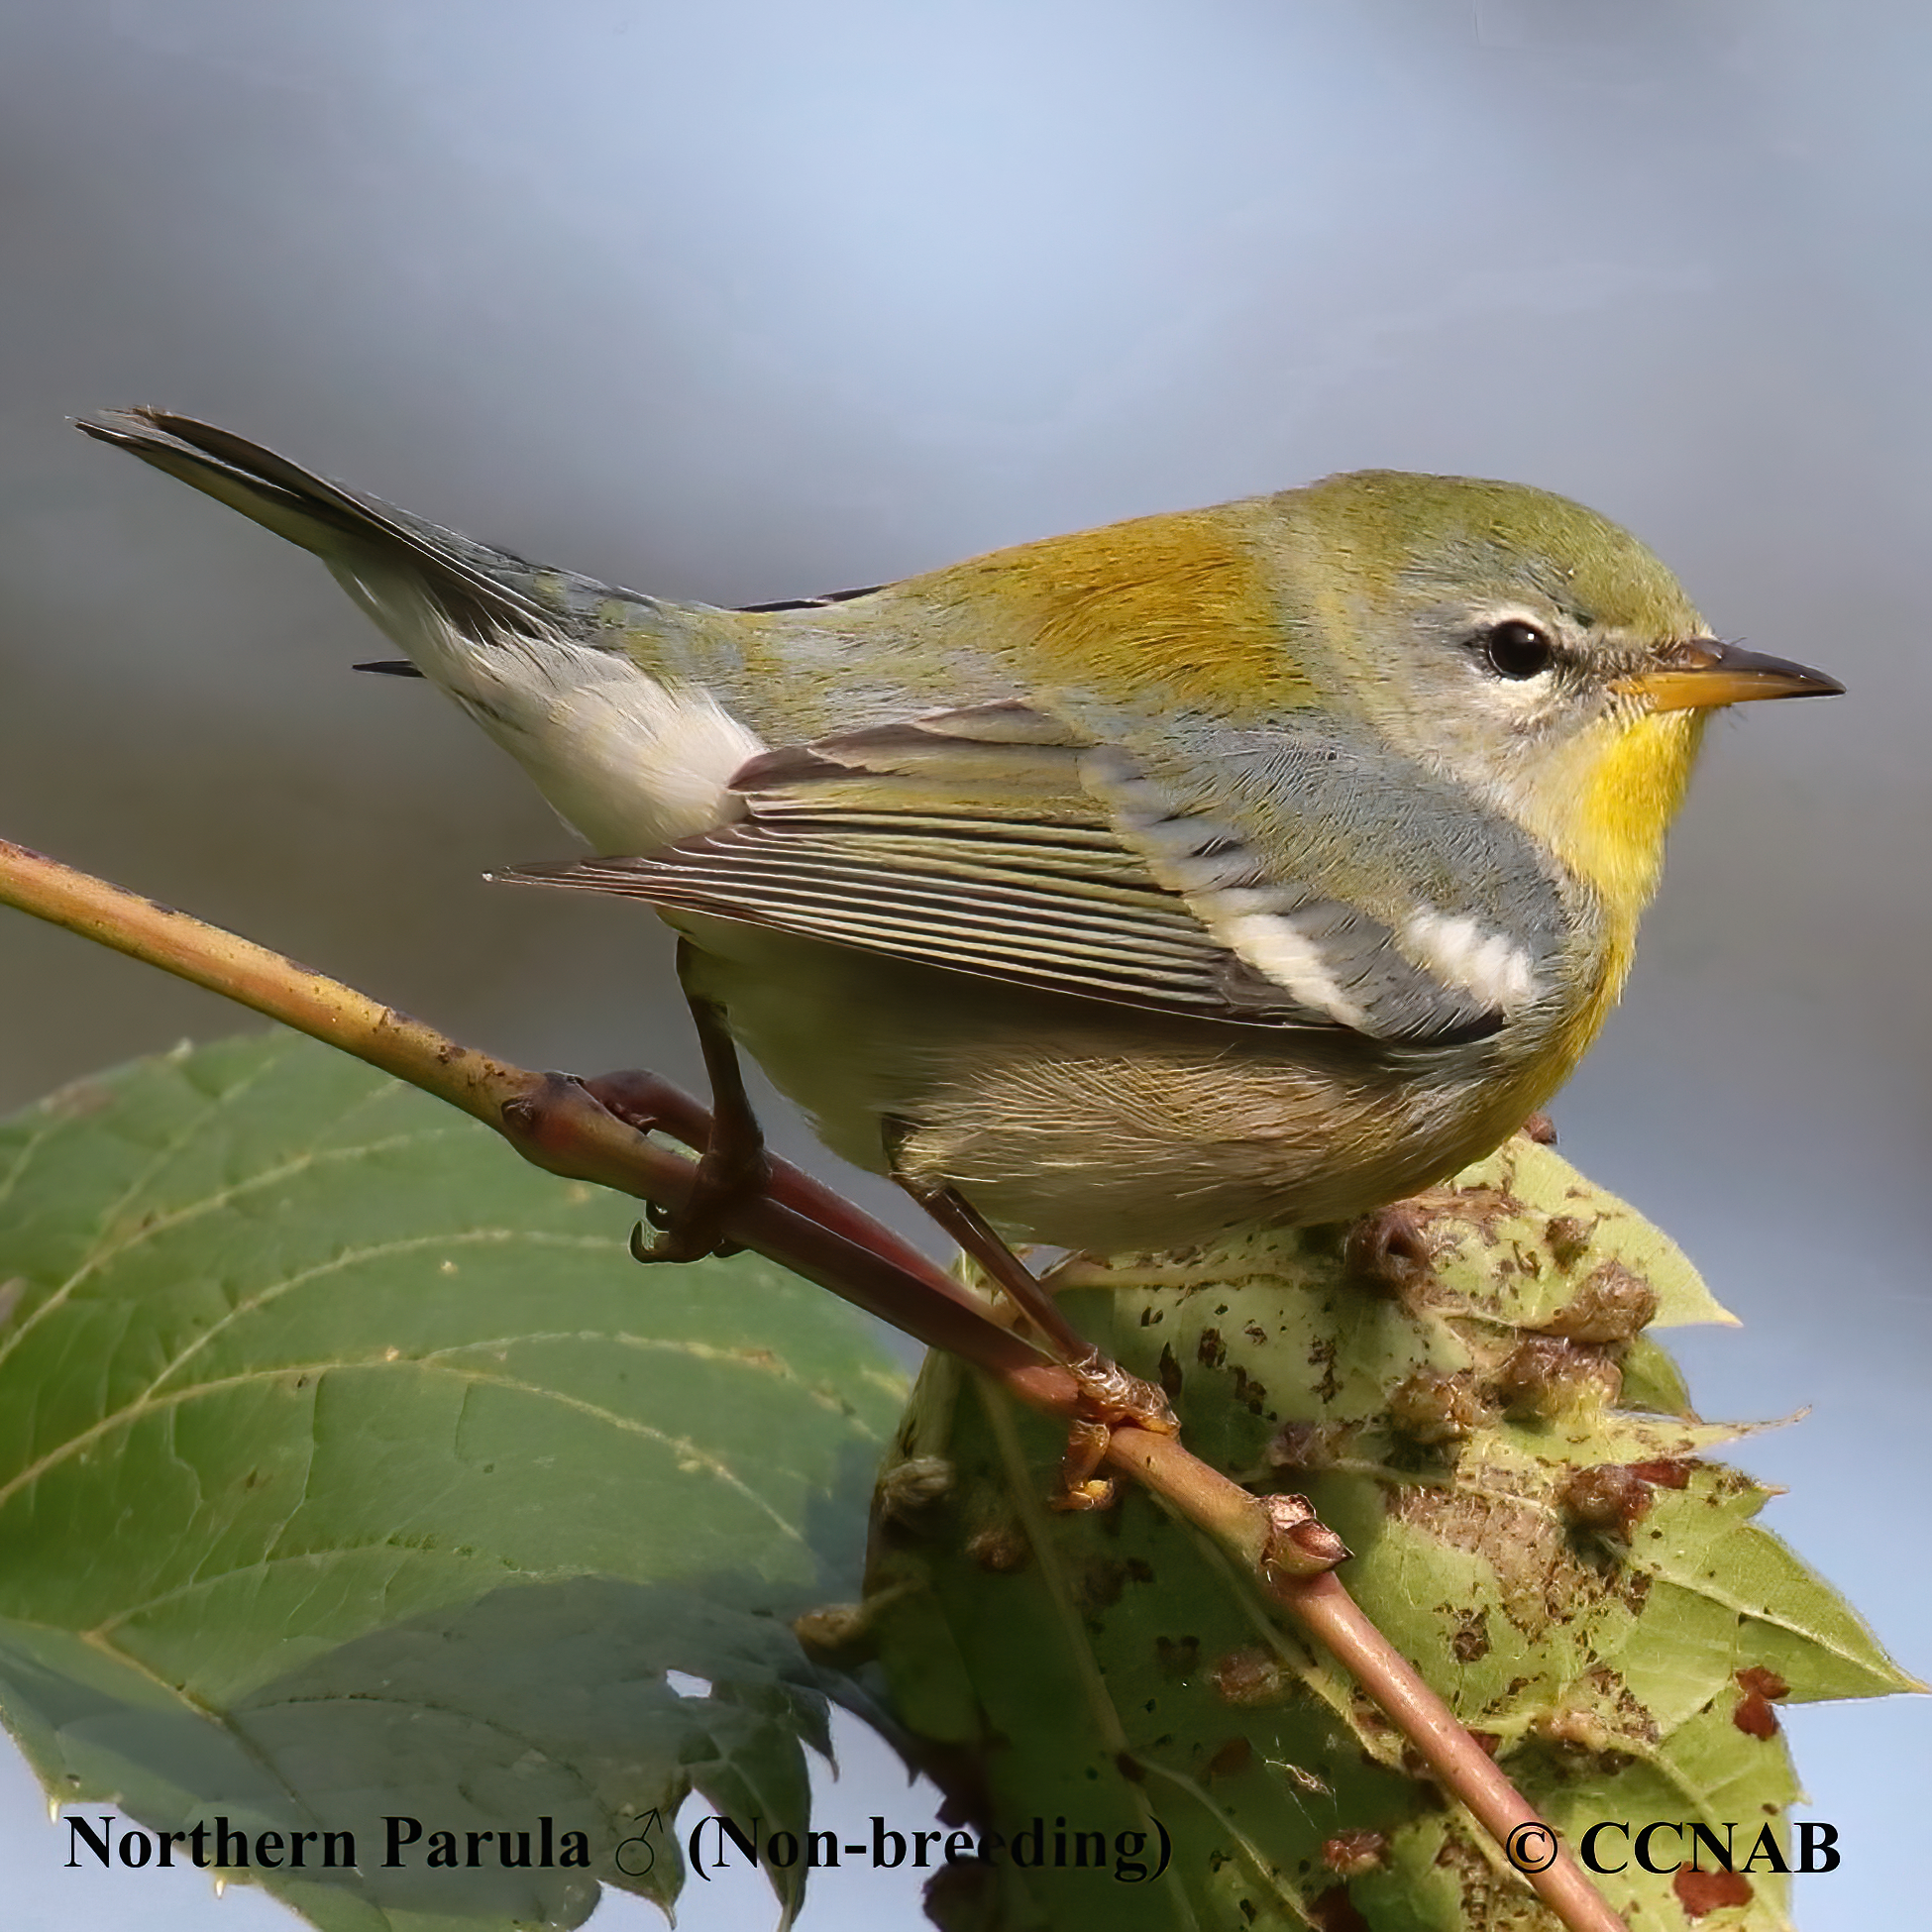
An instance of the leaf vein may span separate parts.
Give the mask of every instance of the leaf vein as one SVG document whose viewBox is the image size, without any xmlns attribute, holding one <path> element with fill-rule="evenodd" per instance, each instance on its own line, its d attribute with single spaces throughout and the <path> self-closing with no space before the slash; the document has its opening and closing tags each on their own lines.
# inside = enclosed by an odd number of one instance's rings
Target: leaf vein
<svg viewBox="0 0 1932 1932">
<path fill-rule="evenodd" d="M 474 1391 L 487 1387 L 528 1395 L 592 1418 L 620 1432 L 657 1443 L 709 1473 L 765 1514 L 789 1540 L 804 1545 L 802 1532 L 719 1457 L 693 1442 L 568 1393 L 509 1377 L 486 1375 L 451 1364 L 412 1357 L 391 1361 L 379 1358 L 363 1361 L 324 1361 L 250 1370 L 159 1395 L 116 1411 L 53 1449 L 0 1487 L 0 1509 L 51 1470 L 88 1447 L 152 1414 L 177 1411 L 186 1403 L 234 1389 L 257 1386 L 299 1374 L 358 1368 L 378 1370 L 402 1365 L 452 1377 Z"/>
<path fill-rule="evenodd" d="M 184 1363 L 235 1323 L 262 1310 L 289 1292 L 364 1263 L 445 1246 L 489 1245 L 526 1241 L 539 1246 L 593 1247 L 610 1245 L 596 1236 L 555 1235 L 543 1231 L 489 1228 L 467 1230 L 448 1230 L 346 1249 L 325 1261 L 295 1272 L 238 1300 L 230 1311 L 203 1331 L 165 1364 L 136 1400 L 137 1404 L 156 1393 Z"/>
</svg>

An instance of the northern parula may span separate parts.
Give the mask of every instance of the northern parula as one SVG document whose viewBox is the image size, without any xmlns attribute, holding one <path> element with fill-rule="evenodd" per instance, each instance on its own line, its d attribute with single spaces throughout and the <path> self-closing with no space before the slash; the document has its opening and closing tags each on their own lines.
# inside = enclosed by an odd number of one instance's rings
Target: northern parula
<svg viewBox="0 0 1932 1932">
<path fill-rule="evenodd" d="M 598 857 L 518 875 L 648 900 L 689 939 L 690 984 L 846 1159 L 915 1185 L 951 1187 L 1007 1234 L 1102 1253 L 1176 1247 L 1241 1224 L 1337 1222 L 1440 1180 L 1499 1144 L 1570 1072 L 1618 995 L 1707 716 L 1714 706 L 1842 690 L 1822 673 L 1716 641 L 1668 570 L 1624 530 L 1567 499 L 1509 483 L 1380 472 L 1028 544 L 858 593 L 735 611 L 645 596 L 485 547 L 320 480 L 230 432 L 147 408 L 80 424 L 316 553 L 406 657 L 513 755 Z"/>
</svg>

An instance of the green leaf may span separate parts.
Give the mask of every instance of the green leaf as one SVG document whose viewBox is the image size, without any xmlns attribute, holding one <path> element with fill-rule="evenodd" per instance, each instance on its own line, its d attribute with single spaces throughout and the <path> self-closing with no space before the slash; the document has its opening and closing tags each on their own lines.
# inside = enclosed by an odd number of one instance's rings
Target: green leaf
<svg viewBox="0 0 1932 1932">
<path fill-rule="evenodd" d="M 1518 1786 L 1573 1843 L 1599 1820 L 1735 1822 L 1740 1866 L 1796 1793 L 1773 1702 L 1911 1688 L 1851 1609 L 1753 1520 L 1767 1492 L 1704 1456 L 1744 1431 L 1697 1420 L 1647 1323 L 1724 1318 L 1675 1246 L 1546 1149 L 1519 1138 L 1477 1168 L 1400 1209 L 1404 1266 L 1363 1266 L 1374 1245 L 1325 1230 L 1256 1232 L 1192 1254 L 1066 1267 L 1067 1310 L 1105 1350 L 1169 1391 L 1193 1450 L 1257 1491 L 1305 1491 L 1356 1554 L 1341 1574 L 1370 1617 L 1497 1753 Z M 1043 1857 L 977 1868 L 951 1896 L 949 1924 L 1010 1932 L 1106 1916 L 1111 1932 L 1348 1925 L 1374 1932 L 1554 1932 L 1555 1922 L 1470 1822 L 1418 1775 L 1401 1740 L 1330 1661 L 1303 1641 L 1205 1539 L 1131 1488 L 1104 1515 L 1055 1516 L 1046 1507 L 1062 1437 L 937 1360 L 922 1376 L 899 1468 L 884 1477 L 868 1600 L 901 1717 L 933 1744 L 957 1794 L 1009 1840 L 1042 1820 Z M 1786 1932 L 1787 1886 L 1767 1853 L 1747 1872 L 1748 1897 L 1697 1920 L 1701 1932 Z M 1636 1864 L 1601 1882 L 1634 1929 L 1683 1932 L 1685 1901 Z M 1124 1883 L 1115 1863 L 1163 1830 L 1172 1849 L 1165 1875 Z"/>
<path fill-rule="evenodd" d="M 304 1866 L 250 1874 L 325 1927 L 395 1932 L 427 1913 L 492 1923 L 578 1924 L 609 1881 L 669 1904 L 683 1876 L 667 1824 L 692 1786 L 761 1809 L 768 1828 L 805 1828 L 803 1742 L 825 1749 L 822 1682 L 788 1626 L 807 1606 L 853 1594 L 870 1476 L 901 1397 L 901 1378 L 850 1309 L 754 1257 L 644 1271 L 623 1250 L 633 1205 L 526 1167 L 477 1123 L 331 1050 L 278 1033 L 175 1053 L 70 1089 L 0 1129 L 0 1709 L 56 1799 L 108 1799 L 161 1830 L 224 1817 L 247 1833 L 353 1832 L 359 1869 L 317 1869 L 326 1840 L 304 1841 Z M 420 1820 L 423 1838 L 383 1864 L 387 1816 Z M 568 1831 L 584 1833 L 589 1867 L 558 1862 Z M 455 1867 L 427 1863 L 437 1830 L 453 1833 Z M 789 1907 L 799 1880 L 772 1874 Z M 666 1672 L 705 1680 L 683 1695 Z M 546 1817 L 554 1863 L 539 1865 Z"/>
</svg>

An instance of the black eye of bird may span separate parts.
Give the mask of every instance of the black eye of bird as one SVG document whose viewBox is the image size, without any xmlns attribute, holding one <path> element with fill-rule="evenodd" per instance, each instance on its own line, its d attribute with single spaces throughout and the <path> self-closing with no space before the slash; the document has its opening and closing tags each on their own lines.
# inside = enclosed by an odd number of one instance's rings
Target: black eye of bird
<svg viewBox="0 0 1932 1932">
<path fill-rule="evenodd" d="M 1491 669 L 1500 677 L 1514 681 L 1524 681 L 1535 677 L 1550 667 L 1556 655 L 1555 646 L 1546 632 L 1527 620 L 1511 619 L 1494 624 L 1481 636 L 1484 654 Z"/>
</svg>

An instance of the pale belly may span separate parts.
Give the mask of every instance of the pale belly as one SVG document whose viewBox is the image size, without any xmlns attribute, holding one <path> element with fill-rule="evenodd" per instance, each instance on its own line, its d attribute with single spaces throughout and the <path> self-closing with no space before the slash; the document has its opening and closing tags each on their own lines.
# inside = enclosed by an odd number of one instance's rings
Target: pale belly
<svg viewBox="0 0 1932 1932">
<path fill-rule="evenodd" d="M 1355 1039 L 1179 1020 L 1011 986 L 682 913 L 673 921 L 694 939 L 693 986 L 725 1007 L 733 1034 L 778 1087 L 809 1114 L 825 1143 L 854 1164 L 884 1174 L 890 1137 L 906 1170 L 950 1183 L 1011 1237 L 1104 1253 L 1182 1247 L 1237 1226 L 1339 1222 L 1438 1181 L 1491 1149 L 1548 1096 L 1497 1062 L 1506 1050 L 1493 1041 L 1418 1055 L 1399 1065 Z"/>
</svg>

